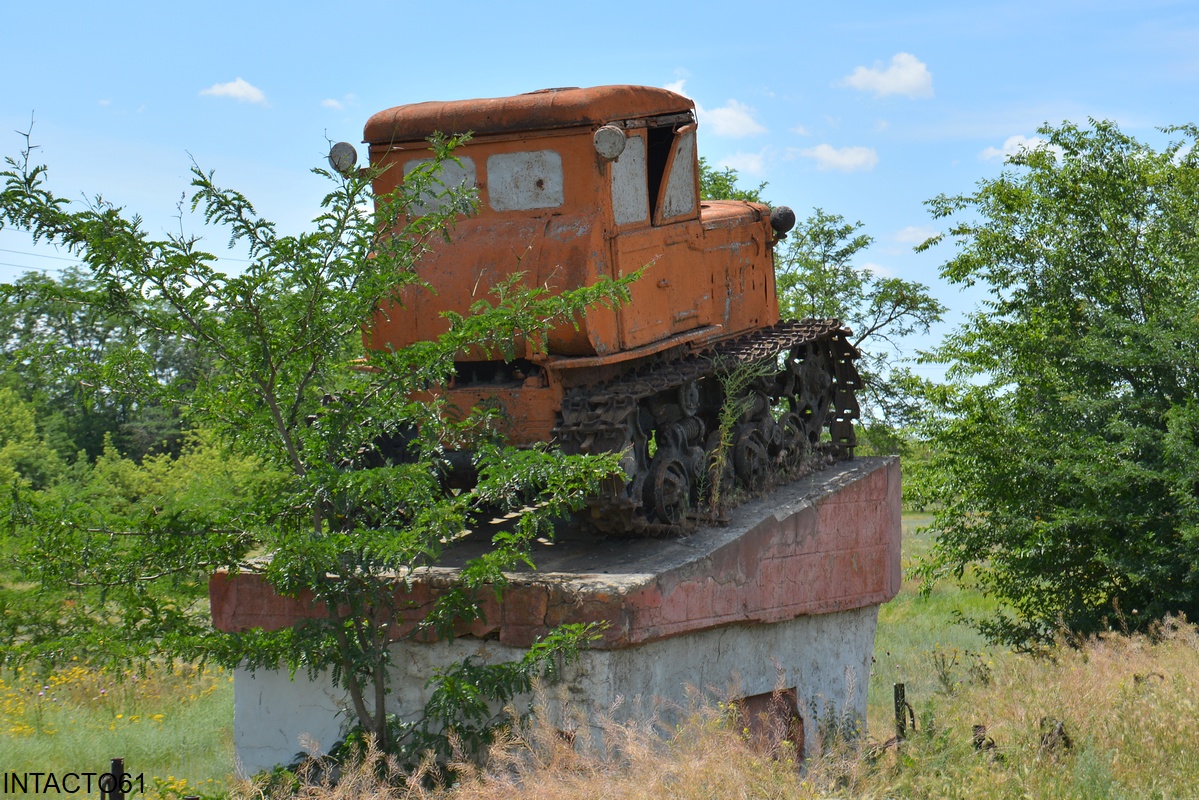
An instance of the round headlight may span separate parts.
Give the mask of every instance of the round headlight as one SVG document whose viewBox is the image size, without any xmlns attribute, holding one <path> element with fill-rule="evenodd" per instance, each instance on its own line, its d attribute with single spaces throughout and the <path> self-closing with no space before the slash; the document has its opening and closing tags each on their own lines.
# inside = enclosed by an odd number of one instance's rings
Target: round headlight
<svg viewBox="0 0 1199 800">
<path fill-rule="evenodd" d="M 619 157 L 625 148 L 626 141 L 624 132 L 616 126 L 607 125 L 600 128 L 594 133 L 593 140 L 596 151 L 603 159 L 610 161 Z"/>
<path fill-rule="evenodd" d="M 328 157 L 329 165 L 337 172 L 344 175 L 349 174 L 356 166 L 358 156 L 355 148 L 349 142 L 338 142 L 331 147 Z"/>
</svg>

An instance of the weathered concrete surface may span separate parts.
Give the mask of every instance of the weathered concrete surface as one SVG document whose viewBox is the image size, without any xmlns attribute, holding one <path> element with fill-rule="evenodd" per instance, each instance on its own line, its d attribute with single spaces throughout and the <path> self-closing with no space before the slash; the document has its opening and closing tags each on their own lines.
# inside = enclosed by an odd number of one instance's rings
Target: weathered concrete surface
<svg viewBox="0 0 1199 800">
<path fill-rule="evenodd" d="M 729 526 L 703 528 L 688 537 L 671 540 L 600 541 L 568 531 L 553 545 L 540 546 L 533 558 L 540 569 L 515 575 L 500 604 L 488 592 L 484 597 L 485 617 L 460 633 L 519 647 L 528 646 L 557 625 L 574 622 L 602 622 L 608 625 L 596 649 L 619 648 L 735 623 L 765 623 L 880 604 L 892 598 L 900 588 L 900 473 L 897 459 L 857 459 L 830 467 L 733 510 Z M 233 579 L 218 573 L 209 584 L 214 624 L 221 630 L 276 629 L 325 612 L 307 600 L 278 598 L 257 575 L 242 574 Z M 408 633 L 452 579 L 455 566 L 487 544 L 468 540 L 447 554 L 446 566 L 420 572 L 403 599 L 408 605 L 396 637 Z"/>
<path fill-rule="evenodd" d="M 673 710 L 687 707 L 693 689 L 724 699 L 769 693 L 777 688 L 795 688 L 808 751 L 819 745 L 818 725 L 832 714 L 863 720 L 878 607 L 869 607 L 798 618 L 773 624 L 735 625 L 691 633 L 625 649 L 585 651 L 567 670 L 561 685 L 550 690 L 549 715 L 560 727 L 591 726 L 592 741 L 602 741 L 601 717 L 619 719 L 653 711 L 669 717 Z M 235 675 L 235 744 L 240 770 L 247 775 L 291 760 L 295 754 L 313 747 L 323 753 L 341 737 L 350 704 L 344 692 L 333 685 L 326 674 L 313 681 L 300 671 L 292 681 L 285 672 L 236 670 Z M 471 656 L 491 662 L 520 658 L 524 649 L 464 636 L 453 641 L 393 646 L 392 702 L 401 718 L 415 719 L 431 694 L 424 684 L 433 671 Z"/>
<path fill-rule="evenodd" d="M 450 642 L 399 642 L 394 646 L 393 703 L 398 714 L 413 719 L 429 697 L 424 685 L 435 669 L 472 655 L 489 660 L 516 659 L 540 635 L 560 623 L 602 621 L 610 627 L 566 674 L 563 689 L 574 712 L 592 724 L 620 699 L 684 704 L 686 687 L 730 689 L 744 698 L 782 688 L 795 688 L 809 750 L 817 740 L 817 718 L 832 713 L 863 717 L 878 606 L 900 590 L 900 470 L 896 459 L 858 459 L 831 467 L 734 510 L 729 526 L 705 528 L 680 540 L 599 541 L 565 531 L 555 544 L 541 547 L 534 557 L 539 571 L 515 574 L 501 604 L 490 602 L 484 623 L 475 623 Z M 251 772 L 291 758 L 301 748 L 302 736 L 326 749 L 338 739 L 348 703 L 325 676 L 313 681 L 298 673 L 293 682 L 284 672 L 235 673 L 235 740 L 242 768 Z M 244 574 L 232 579 L 218 574 L 210 584 L 214 622 L 220 629 L 278 628 L 325 612 L 307 601 L 278 598 L 255 576 Z M 452 550 L 444 565 L 415 576 L 404 620 L 411 626 L 452 578 L 454 567 L 487 544 L 468 540 Z"/>
</svg>

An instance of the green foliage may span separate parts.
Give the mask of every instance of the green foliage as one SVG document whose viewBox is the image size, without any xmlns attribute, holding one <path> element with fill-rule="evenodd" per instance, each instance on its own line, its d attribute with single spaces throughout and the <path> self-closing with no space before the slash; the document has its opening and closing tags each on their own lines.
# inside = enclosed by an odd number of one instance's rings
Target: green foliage
<svg viewBox="0 0 1199 800">
<path fill-rule="evenodd" d="M 35 411 L 32 405 L 22 400 L 13 389 L 0 388 L 0 487 L 27 486 L 38 488 L 49 484 L 61 473 L 63 466 L 56 452 L 51 448 L 37 429 Z"/>
<path fill-rule="evenodd" d="M 532 697 L 535 682 L 543 679 L 551 682 L 556 680 L 564 666 L 577 658 L 580 646 L 595 638 L 598 629 L 593 625 L 569 624 L 559 627 L 529 648 L 519 660 L 491 665 L 473 657 L 439 670 L 427 681 L 432 694 L 421 715 L 413 722 L 403 722 L 394 716 L 389 717 L 389 740 L 407 764 L 415 764 L 431 752 L 441 761 L 482 756 L 503 728 L 527 723 L 533 714 Z M 340 760 L 361 761 L 367 756 L 369 735 L 356 726 L 330 754 Z M 529 696 L 528 705 L 519 711 L 509 705 L 521 695 Z"/>
<path fill-rule="evenodd" d="M 121 451 L 137 459 L 154 452 L 177 453 L 184 437 L 178 409 L 155 400 L 102 391 L 104 363 L 122 352 L 148 360 L 156 381 L 188 385 L 199 366 L 196 349 L 178 336 L 146 326 L 132 316 L 111 309 L 104 284 L 74 266 L 56 277 L 29 272 L 4 289 L 5 302 L 0 308 L 0 328 L 7 334 L 0 341 L 0 384 L 9 386 L 35 407 L 39 428 L 61 459 L 72 460 L 81 452 L 90 459 L 99 456 L 109 438 Z"/>
<path fill-rule="evenodd" d="M 935 508 L 935 554 L 921 569 L 926 577 L 958 575 L 973 565 L 982 588 L 1002 603 L 1002 611 L 980 624 L 992 638 L 1025 646 L 1047 641 L 1061 628 L 1086 634 L 1117 623 L 1138 629 L 1170 612 L 1199 612 L 1199 263 L 1199 157 L 1191 147 L 1199 131 L 1192 125 L 1171 130 L 1181 138 L 1159 151 L 1126 135 L 1110 122 L 1093 122 L 1085 128 L 1069 124 L 1041 129 L 1047 145 L 1009 157 L 1006 170 L 968 195 L 936 198 L 930 204 L 936 218 L 955 218 L 951 231 L 959 251 L 942 269 L 952 283 L 985 285 L 991 296 L 937 352 L 937 361 L 950 365 L 951 383 L 933 394 L 937 415 L 927 425 L 932 457 L 916 478 L 917 499 Z"/>
<path fill-rule="evenodd" d="M 719 171 L 707 163 L 706 159 L 701 157 L 699 161 L 700 177 L 700 195 L 701 199 L 724 200 L 739 200 L 760 203 L 766 203 L 761 194 L 767 186 L 767 182 L 760 183 L 756 189 L 747 189 L 737 186 L 738 171 L 728 166 Z"/>
<path fill-rule="evenodd" d="M 180 410 L 186 423 L 206 436 L 177 460 L 127 461 L 109 443 L 93 464 L 81 460 L 64 482 L 40 492 L 24 486 L 5 500 L 4 517 L 17 571 L 0 589 L 1 658 L 8 663 L 53 662 L 74 654 L 111 662 L 140 663 L 163 656 L 258 668 L 327 671 L 348 690 L 358 724 L 386 747 L 388 665 L 407 574 L 437 559 L 445 543 L 500 511 L 523 509 L 518 527 L 495 536 L 495 549 L 463 570 L 463 586 L 440 605 L 429 625 L 443 631 L 455 618 L 478 613 L 475 601 L 484 584 L 502 588 L 504 570 L 527 560 L 529 543 L 615 469 L 617 456 L 569 457 L 544 449 L 516 451 L 501 444 L 494 410 L 476 409 L 457 418 L 444 413 L 444 399 L 415 401 L 414 394 L 448 381 L 455 354 L 472 346 L 505 355 L 515 334 L 537 344 L 554 325 L 573 322 L 589 305 L 623 299 L 627 279 L 551 295 L 512 278 L 463 317 L 453 316 L 448 334 L 398 351 L 365 350 L 360 325 L 417 278 L 413 265 L 472 198 L 455 196 L 437 212 L 417 216 L 410 210 L 440 190 L 436 173 L 457 142 L 434 138 L 429 163 L 408 175 L 395 195 L 374 196 L 370 171 L 341 176 L 317 170 L 334 184 L 309 232 L 284 237 L 238 192 L 218 187 L 211 174 L 193 167 L 191 209 L 227 231 L 251 262 L 240 274 L 224 274 L 192 236 L 151 239 L 133 217 L 97 198 L 79 210 L 45 188 L 45 167 L 10 158 L 0 202 L 0 226 L 9 225 L 65 248 L 85 263 L 86 287 L 70 298 L 91 318 L 133 333 L 115 347 L 97 347 L 88 375 L 98 395 Z M 312 598 L 324 616 L 284 630 L 224 634 L 213 629 L 205 600 L 208 577 L 218 571 L 258 573 L 282 596 Z M 138 332 L 151 331 L 164 342 L 184 342 L 200 366 L 186 376 L 165 374 Z M 461 493 L 444 488 L 445 451 L 472 449 L 480 482 Z M 2 289 L 36 309 L 50 308 L 64 294 L 61 285 L 27 284 Z M 409 445 L 394 458 L 379 444 L 400 438 Z"/>
<path fill-rule="evenodd" d="M 789 234 L 789 243 L 784 253 L 780 254 L 777 282 L 783 316 L 848 319 L 864 301 L 872 280 L 872 273 L 851 263 L 857 254 L 874 243 L 872 237 L 859 232 L 863 223 L 848 223 L 839 215 L 828 214 L 818 207 Z"/>
<path fill-rule="evenodd" d="M 233 677 L 229 673 L 211 669 L 202 673 L 187 665 L 160 666 L 145 673 L 114 673 L 74 661 L 65 666 L 49 672 L 28 667 L 23 670 L 0 670 L 0 749 L 4 754 L 6 771 L 65 774 L 105 768 L 113 755 L 124 756 L 128 771 L 143 776 L 144 797 L 182 798 L 191 794 L 216 799 L 232 774 Z M 96 795 L 94 777 L 92 796 Z"/>
<path fill-rule="evenodd" d="M 872 443 L 879 452 L 899 452 L 905 443 L 897 431 L 911 424 L 918 406 L 921 383 L 916 376 L 896 364 L 897 341 L 906 336 L 929 332 L 930 326 L 940 321 L 945 308 L 923 284 L 878 274 L 854 262 L 860 252 L 872 245 L 873 238 L 860 232 L 863 223 L 847 223 L 843 217 L 816 209 L 789 234 L 787 248 L 776 256 L 776 283 L 783 318 L 838 318 L 853 331 L 853 344 L 863 352 L 857 367 L 863 376 L 864 390 L 859 399 L 864 404 L 865 443 Z"/>
<path fill-rule="evenodd" d="M 73 657 L 119 669 L 138 668 L 157 653 L 205 658 L 193 639 L 212 629 L 207 616 L 207 575 L 219 566 L 218 553 L 247 546 L 249 539 L 238 523 L 254 504 L 267 502 L 284 484 L 285 475 L 267 469 L 257 457 L 231 453 L 203 434 L 184 447 L 179 457 L 154 456 L 138 464 L 121 456 L 111 444 L 94 463 L 82 461 L 66 469 L 59 481 L 36 492 L 18 492 L 7 505 L 6 546 L 12 557 L 0 579 L 0 656 L 9 664 L 33 663 L 44 669 Z"/>
<path fill-rule="evenodd" d="M 854 344 L 864 355 L 858 366 L 865 388 L 858 398 L 863 405 L 863 422 L 858 441 L 864 453 L 910 453 L 912 444 L 906 432 L 916 419 L 926 387 L 918 377 L 896 363 L 897 340 L 918 333 L 928 334 L 931 326 L 940 321 L 946 309 L 922 283 L 878 275 L 853 262 L 859 253 L 873 243 L 872 237 L 859 232 L 863 223 L 847 223 L 842 217 L 817 208 L 788 234 L 786 248 L 776 254 L 776 284 L 781 318 L 838 318 L 854 331 Z M 720 172 L 700 159 L 701 198 L 766 202 L 760 197 L 767 184 L 762 182 L 755 190 L 737 187 L 737 171 L 727 167 Z"/>
<path fill-rule="evenodd" d="M 768 362 L 733 363 L 720 371 L 721 392 L 724 398 L 718 417 L 718 443 L 711 453 L 708 474 L 711 485 L 708 512 L 713 520 L 725 517 L 728 494 L 734 488 L 734 451 L 736 426 L 753 407 L 756 396 L 750 391 L 754 383 L 775 375 L 776 370 L 774 365 Z"/>
</svg>

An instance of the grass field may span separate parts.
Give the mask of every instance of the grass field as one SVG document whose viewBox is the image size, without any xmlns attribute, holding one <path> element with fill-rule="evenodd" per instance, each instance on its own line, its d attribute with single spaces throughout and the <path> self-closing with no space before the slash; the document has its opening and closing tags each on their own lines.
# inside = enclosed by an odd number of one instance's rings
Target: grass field
<svg viewBox="0 0 1199 800">
<path fill-rule="evenodd" d="M 955 623 L 957 616 L 985 614 L 988 603 L 976 593 L 947 583 L 923 598 L 909 581 L 899 596 L 881 609 L 869 695 L 868 736 L 857 742 L 838 742 L 800 771 L 787 749 L 772 753 L 755 752 L 720 708 L 704 709 L 665 740 L 643 728 L 612 728 L 610 738 L 621 743 L 614 758 L 594 759 L 567 745 L 554 731 L 538 727 L 496 751 L 489 769 L 470 775 L 452 790 L 400 789 L 391 794 L 466 800 L 477 798 L 789 798 L 1159 798 L 1199 798 L 1199 631 L 1182 621 L 1163 627 L 1156 638 L 1111 636 L 1038 659 L 991 648 L 969 627 Z M 243 796 L 257 796 L 253 786 L 232 782 L 232 687 L 227 673 L 183 670 L 121 681 L 80 666 L 48 677 L 8 673 L 0 675 L 0 771 L 101 771 L 112 756 L 124 756 L 130 772 L 146 774 L 146 787 L 159 796 L 210 795 L 229 790 Z M 882 746 L 894 733 L 892 686 L 903 681 L 919 725 L 901 746 Z M 316 798 L 382 796 L 371 769 L 333 790 L 312 792 Z M 904 521 L 904 566 L 931 544 L 915 530 L 926 518 L 907 516 Z M 984 727 L 977 750 L 973 741 L 978 724 Z"/>
<path fill-rule="evenodd" d="M 612 798 L 735 798 L 951 798 L 1165 800 L 1199 799 L 1199 630 L 1182 620 L 1163 626 L 1155 639 L 1112 635 L 1038 659 L 993 648 L 957 618 L 985 614 L 991 606 L 976 592 L 946 583 L 922 598 L 915 583 L 907 582 L 898 598 L 881 608 L 869 697 L 869 733 L 862 741 L 837 743 L 799 770 L 787 751 L 756 753 L 718 709 L 695 717 L 664 744 L 642 731 L 622 728 L 611 733 L 624 744 L 617 758 L 584 758 L 544 731 L 509 744 L 497 757 L 495 765 L 454 789 L 455 800 L 489 800 L 517 796 L 550 800 Z M 885 743 L 894 733 L 892 688 L 903 681 L 919 725 L 900 746 Z M 932 545 L 917 529 L 928 518 L 912 515 L 904 519 L 904 566 Z"/>
<path fill-rule="evenodd" d="M 0 770 L 10 773 L 78 773 L 107 771 L 111 758 L 124 757 L 127 773 L 142 775 L 147 794 L 169 797 L 222 794 L 232 773 L 233 692 L 231 675 L 217 669 L 200 674 L 187 664 L 173 671 L 159 670 L 141 676 L 134 674 L 115 676 L 80 664 L 48 675 L 39 675 L 28 669 L 0 673 Z"/>
<path fill-rule="evenodd" d="M 922 702 L 993 667 L 1000 654 L 973 628 L 961 622 L 962 618 L 985 616 L 994 605 L 976 591 L 950 583 L 939 585 L 926 597 L 920 596 L 918 583 L 906 581 L 900 595 L 880 608 L 874 655 L 875 661 L 869 689 L 868 729 L 872 735 L 886 739 L 894 726 L 893 689 L 895 683 L 904 683 L 909 703 L 918 708 Z M 919 530 L 932 519 L 927 515 L 907 514 L 903 521 L 903 567 L 905 574 L 914 561 L 926 554 L 933 542 Z"/>
</svg>

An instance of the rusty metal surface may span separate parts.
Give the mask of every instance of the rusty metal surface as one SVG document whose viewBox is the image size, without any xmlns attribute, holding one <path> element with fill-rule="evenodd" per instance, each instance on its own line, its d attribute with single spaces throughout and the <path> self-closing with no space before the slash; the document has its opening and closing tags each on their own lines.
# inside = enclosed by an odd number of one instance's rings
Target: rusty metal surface
<svg viewBox="0 0 1199 800">
<path fill-rule="evenodd" d="M 641 219 L 617 223 L 613 207 L 617 163 L 598 158 L 590 130 L 581 128 L 570 133 L 530 131 L 520 139 L 480 135 L 456 152 L 473 164 L 479 196 L 478 213 L 458 220 L 447 241 L 435 241 L 416 269 L 433 293 L 411 287 L 402 292 L 404 310 L 381 308 L 370 333 L 371 347 L 398 347 L 440 336 L 448 326 L 444 311 L 466 315 L 471 305 L 516 269 L 525 274 L 527 285 L 560 289 L 591 284 L 602 277 L 616 278 L 645 268 L 644 277 L 630 288 L 632 299 L 618 310 L 594 307 L 576 324 L 564 323 L 550 333 L 546 343 L 551 356 L 610 357 L 704 328 L 720 329 L 720 337 L 770 324 L 778 319 L 770 244 L 774 236 L 762 205 L 730 202 L 705 203 L 665 224 L 653 225 L 648 207 Z M 560 203 L 514 210 L 496 199 L 504 183 L 491 173 L 493 162 L 550 150 L 560 157 L 562 176 Z M 376 191 L 383 195 L 397 187 L 410 162 L 426 157 L 421 151 L 372 147 L 372 164 L 388 169 L 376 179 Z M 669 185 L 665 161 L 659 171 L 638 176 L 641 183 Z M 695 150 L 688 145 L 675 154 L 691 165 L 682 178 L 695 178 Z M 582 91 L 582 97 L 614 102 L 608 87 Z M 628 132 L 630 140 L 644 141 L 647 132 L 644 126 Z M 698 194 L 698 186 L 685 179 L 673 184 Z M 645 90 L 653 98 L 665 90 Z"/>
<path fill-rule="evenodd" d="M 752 493 L 767 487 L 769 473 L 794 476 L 851 455 L 856 442 L 852 422 L 860 416 L 855 394 L 861 383 L 854 362 L 859 354 L 849 341 L 850 332 L 837 320 L 806 320 L 785 322 L 726 341 L 704 353 L 648 365 L 625 376 L 599 385 L 574 388 L 562 401 L 562 422 L 554 430 L 554 439 L 567 453 L 623 453 L 624 479 L 611 479 L 601 494 L 590 500 L 592 525 L 605 534 L 641 536 L 675 535 L 687 529 L 687 513 L 706 500 L 715 485 Z M 722 377 L 738 368 L 763 364 L 762 376 L 746 385 L 743 398 L 725 398 Z M 745 411 L 731 432 L 731 442 L 722 442 L 717 429 L 721 409 L 728 400 L 745 402 Z M 710 472 L 716 450 L 732 444 L 724 475 Z M 774 370 L 779 355 L 786 353 L 782 369 Z M 831 438 L 821 442 L 825 429 Z"/>
<path fill-rule="evenodd" d="M 522 131 L 540 131 L 558 128 L 602 125 L 609 122 L 688 112 L 694 110 L 694 101 L 677 94 L 660 88 L 626 85 L 549 89 L 510 97 L 447 101 L 435 101 L 397 106 L 372 115 L 364 129 L 364 141 L 373 144 L 420 142 L 435 133 L 489 135 Z"/>
<path fill-rule="evenodd" d="M 480 402 L 496 402 L 506 413 L 505 435 L 517 446 L 553 441 L 569 452 L 624 452 L 624 480 L 615 479 L 591 505 L 594 527 L 608 533 L 645 536 L 681 533 L 715 488 L 757 493 L 777 474 L 795 474 L 852 454 L 858 376 L 847 331 L 835 319 L 779 323 L 772 245 L 778 240 L 764 205 L 740 201 L 700 201 L 693 101 L 663 89 L 632 86 L 605 86 L 586 89 L 557 89 L 504 98 L 425 103 L 394 107 L 373 116 L 366 126 L 377 194 L 387 195 L 429 156 L 423 138 L 434 132 L 475 132 L 459 150 L 450 183 L 462 182 L 477 194 L 477 213 L 459 218 L 444 240 L 432 241 L 416 268 L 421 282 L 404 288 L 397 304 L 380 306 L 365 340 L 373 348 L 399 348 L 443 334 L 453 313 L 462 315 L 516 271 L 527 286 L 559 291 L 642 272 L 622 305 L 594 307 L 548 332 L 541 352 L 517 335 L 511 345 L 520 369 L 478 349 L 459 354 L 456 381 L 441 390 L 463 409 Z M 749 364 L 774 365 L 738 398 L 749 403 L 731 434 L 726 471 L 709 476 L 727 372 Z"/>
</svg>

